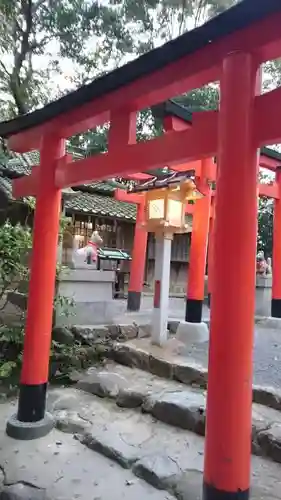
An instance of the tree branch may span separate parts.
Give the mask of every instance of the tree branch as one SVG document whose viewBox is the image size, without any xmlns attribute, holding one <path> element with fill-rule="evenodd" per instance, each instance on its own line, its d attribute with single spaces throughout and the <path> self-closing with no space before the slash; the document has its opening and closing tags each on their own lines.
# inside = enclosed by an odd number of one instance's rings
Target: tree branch
<svg viewBox="0 0 281 500">
<path fill-rule="evenodd" d="M 194 27 L 197 27 L 198 23 L 199 22 L 202 11 L 206 6 L 206 0 L 199 0 L 198 6 L 196 11 L 194 23 Z"/>
<path fill-rule="evenodd" d="M 1 66 L 3 70 L 10 79 L 11 76 L 3 62 L 0 60 L 0 66 Z"/>
<path fill-rule="evenodd" d="M 29 51 L 30 51 L 29 38 L 32 31 L 32 0 L 21 0 L 21 11 L 25 21 L 25 28 L 22 29 L 22 33 L 20 47 L 19 51 L 15 50 L 14 55 L 14 67 L 12 73 L 10 77 L 10 86 L 19 114 L 25 114 L 28 110 L 26 105 L 21 98 L 20 91 L 21 84 L 20 79 L 20 73 L 24 62 Z M 15 23 L 13 35 L 15 46 L 16 48 L 16 45 L 18 34 Z"/>
</svg>

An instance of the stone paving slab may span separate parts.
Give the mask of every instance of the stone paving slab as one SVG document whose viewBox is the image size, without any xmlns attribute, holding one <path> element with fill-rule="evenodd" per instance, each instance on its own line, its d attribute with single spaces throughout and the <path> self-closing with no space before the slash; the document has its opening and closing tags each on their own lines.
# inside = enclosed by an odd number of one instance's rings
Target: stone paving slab
<svg viewBox="0 0 281 500">
<path fill-rule="evenodd" d="M 206 390 L 188 386 L 176 381 L 165 379 L 136 368 L 132 369 L 109 361 L 106 367 L 98 368 L 90 368 L 87 372 L 74 374 L 77 381 L 76 387 L 90 394 L 104 398 L 108 398 L 115 401 L 117 406 L 123 408 L 138 408 L 143 412 L 149 414 L 157 420 L 173 426 L 193 432 L 201 436 L 205 436 L 206 404 Z M 281 463 L 281 412 L 259 404 L 253 403 L 252 416 L 252 452 L 257 455 L 267 456 Z M 123 454 L 124 445 L 118 439 L 114 453 L 121 457 L 117 460 L 124 465 Z M 96 450 L 101 447 L 99 436 L 94 437 L 92 448 Z M 81 422 L 72 422 L 72 426 L 79 426 Z"/>
<path fill-rule="evenodd" d="M 9 404 L 0 404 L 0 500 L 124 500 L 171 500 L 175 498 L 166 491 L 158 491 L 146 482 L 136 477 L 131 470 L 124 470 L 114 461 L 92 451 L 83 445 L 70 434 L 62 433 L 55 429 L 46 437 L 32 441 L 16 441 L 5 435 L 5 420 L 15 409 Z M 85 400 L 75 393 L 76 405 L 85 404 Z"/>
<path fill-rule="evenodd" d="M 4 432 L 6 419 L 15 409 L 13 405 L 7 403 L 0 405 L 0 470 L 2 474 L 0 493 L 0 500 L 113 500 L 136 500 L 145 498 L 153 500 L 171 500 L 175 497 L 179 500 L 201 500 L 204 445 L 204 438 L 191 432 L 170 426 L 155 420 L 152 416 L 130 409 L 119 408 L 113 400 L 103 399 L 73 388 L 61 388 L 48 391 L 48 409 L 53 413 L 58 427 L 64 422 L 64 434 L 56 429 L 46 437 L 35 441 L 16 441 L 6 436 Z M 252 500 L 281 500 L 281 466 L 264 458 L 252 456 Z M 75 434 L 73 423 L 76 419 L 80 423 L 79 435 Z M 101 444 L 97 452 L 92 450 L 92 443 L 97 441 Z M 119 466 L 121 454 L 123 469 Z"/>
<path fill-rule="evenodd" d="M 51 392 L 48 404 L 49 409 L 53 412 L 57 423 L 62 418 L 66 421 L 70 412 L 72 421 L 74 413 L 85 422 L 85 430 L 77 437 L 87 448 L 96 450 L 100 453 L 110 457 L 127 469 L 131 470 L 136 477 L 142 478 L 156 488 L 163 489 L 174 495 L 180 500 L 201 500 L 201 495 L 204 449 L 204 438 L 189 431 L 167 425 L 154 419 L 152 415 L 129 409 L 120 408 L 116 406 L 113 400 L 102 399 L 73 388 L 67 389 L 57 389 Z M 281 466 L 262 457 L 252 456 L 252 500 L 281 500 Z M 268 409 L 256 407 L 256 419 L 262 419 Z M 72 432 L 71 427 L 65 428 L 66 432 Z M 151 378 L 150 392 L 153 388 L 153 382 Z"/>
<path fill-rule="evenodd" d="M 208 375 L 207 365 L 207 361 L 200 358 L 194 354 L 200 349 L 206 350 L 205 343 L 195 345 L 184 345 L 171 336 L 165 348 L 153 346 L 149 338 L 141 338 L 133 339 L 124 343 L 115 343 L 112 350 L 109 354 L 110 358 L 123 365 L 138 368 L 168 379 L 176 380 L 195 387 L 206 388 Z M 281 410 L 281 388 L 274 386 L 270 386 L 253 384 L 253 401 L 277 410 Z"/>
</svg>

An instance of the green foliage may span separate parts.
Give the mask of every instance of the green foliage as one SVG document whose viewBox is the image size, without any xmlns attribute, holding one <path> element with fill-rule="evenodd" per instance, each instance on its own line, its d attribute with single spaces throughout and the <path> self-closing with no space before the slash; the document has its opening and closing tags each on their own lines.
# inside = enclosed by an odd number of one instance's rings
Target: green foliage
<svg viewBox="0 0 281 500">
<path fill-rule="evenodd" d="M 1 111 L 3 117 L 9 117 L 15 114 L 22 114 L 57 97 L 62 91 L 54 84 L 62 74 L 65 61 L 72 61 L 72 70 L 64 79 L 69 88 L 77 87 L 118 66 L 128 59 L 139 55 L 197 25 L 234 4 L 236 0 L 112 0 L 106 2 L 81 0 L 0 0 L 0 73 Z"/>
<path fill-rule="evenodd" d="M 265 198 L 259 198 L 258 225 L 258 240 L 257 242 L 258 250 L 263 250 L 266 257 L 272 257 L 273 239 L 273 200 Z"/>
<path fill-rule="evenodd" d="M 6 379 L 11 377 L 14 371 L 17 367 L 17 363 L 14 361 L 6 361 L 8 362 L 3 362 L 3 364 L 0 364 L 0 380 L 2 379 Z"/>
<path fill-rule="evenodd" d="M 61 314 L 67 317 L 73 316 L 75 314 L 74 311 L 75 302 L 74 299 L 58 294 L 57 293 L 54 299 L 54 309 L 55 311 L 58 306 Z"/>
<path fill-rule="evenodd" d="M 258 251 L 263 250 L 266 257 L 272 257 L 273 231 L 273 201 L 274 200 L 262 197 L 259 197 L 258 214 L 258 234 L 257 245 Z M 260 172 L 259 178 L 259 182 L 266 183 L 270 183 L 273 179 L 268 175 Z"/>
<path fill-rule="evenodd" d="M 16 291 L 21 287 L 23 282 L 27 282 L 29 277 L 28 256 L 32 246 L 32 238 L 31 229 L 26 225 L 23 226 L 19 224 L 13 225 L 8 220 L 4 225 L 0 227 L 0 299 L 2 299 L 2 304 L 1 308 L 4 309 L 8 300 L 8 293 L 12 291 Z M 5 380 L 8 381 L 8 388 L 13 387 L 18 381 L 19 372 L 21 364 L 23 347 L 24 331 L 24 326 L 17 326 L 9 327 L 3 324 L 0 327 L 0 382 L 6 386 Z M 54 300 L 54 311 L 59 304 L 60 308 L 60 315 L 71 316 L 73 312 L 74 301 L 66 297 L 57 294 Z M 69 221 L 66 217 L 62 217 L 61 222 L 61 231 Z M 30 202 L 30 207 L 34 207 L 34 198 L 27 201 Z M 64 351 L 62 346 L 58 350 L 61 355 Z"/>
<path fill-rule="evenodd" d="M 32 240 L 31 231 L 28 227 L 24 227 L 19 224 L 13 225 L 7 220 L 4 225 L 0 227 L 0 299 L 2 299 L 8 290 L 15 290 L 21 281 L 27 280 L 28 276 L 27 257 L 32 245 Z"/>
</svg>

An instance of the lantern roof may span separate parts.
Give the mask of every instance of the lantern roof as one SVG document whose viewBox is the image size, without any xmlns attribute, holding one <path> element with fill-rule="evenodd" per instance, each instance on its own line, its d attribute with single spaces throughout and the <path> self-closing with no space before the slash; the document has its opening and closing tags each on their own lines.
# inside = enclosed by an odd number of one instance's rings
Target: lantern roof
<svg viewBox="0 0 281 500">
<path fill-rule="evenodd" d="M 195 170 L 188 170 L 183 172 L 175 172 L 177 171 L 172 172 L 170 171 L 167 175 L 160 178 L 156 177 L 156 176 L 144 182 L 131 187 L 126 191 L 129 193 L 136 193 L 145 192 L 158 189 L 168 188 L 174 185 L 178 185 L 184 182 L 189 179 L 189 180 L 194 181 L 195 179 Z"/>
</svg>

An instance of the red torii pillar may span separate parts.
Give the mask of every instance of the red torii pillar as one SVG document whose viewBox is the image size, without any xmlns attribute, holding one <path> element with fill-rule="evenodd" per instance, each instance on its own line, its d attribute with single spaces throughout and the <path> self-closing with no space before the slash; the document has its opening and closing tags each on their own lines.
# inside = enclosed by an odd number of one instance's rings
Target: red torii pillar
<svg viewBox="0 0 281 500">
<path fill-rule="evenodd" d="M 116 189 L 115 194 L 115 199 L 129 203 L 135 203 L 137 207 L 137 214 L 134 235 L 133 247 L 129 281 L 128 293 L 127 308 L 130 311 L 137 311 L 140 309 L 141 301 L 141 295 L 143 287 L 144 275 L 146 259 L 147 237 L 147 232 L 143 229 L 141 227 L 142 222 L 144 222 L 144 196 L 133 193 L 131 194 L 121 189 Z"/>
<path fill-rule="evenodd" d="M 207 159 L 201 161 L 200 184 L 200 188 L 205 196 L 195 202 L 192 228 L 190 254 L 187 288 L 187 293 L 185 317 L 186 322 L 195 323 L 201 323 L 202 319 L 202 312 L 204 297 L 205 279 L 206 261 L 208 240 L 211 203 L 211 189 L 207 181 L 210 168 L 210 163 L 213 164 L 213 159 Z"/>
<path fill-rule="evenodd" d="M 141 304 L 141 296 L 143 287 L 146 257 L 147 241 L 148 233 L 140 227 L 144 220 L 144 203 L 143 201 L 137 205 L 137 212 L 133 246 L 132 258 L 130 270 L 130 274 L 128 292 L 127 307 L 128 311 L 139 311 Z"/>
<path fill-rule="evenodd" d="M 49 432 L 53 425 L 53 418 L 45 411 L 46 393 L 48 378 L 52 323 L 52 316 L 54 295 L 58 238 L 59 220 L 61 204 L 61 190 L 55 187 L 55 171 L 58 160 L 64 156 L 65 148 L 65 141 L 55 136 L 49 135 L 43 138 L 40 154 L 40 166 L 38 170 L 34 224 L 31 275 L 30 273 L 28 305 L 24 342 L 23 361 L 20 382 L 20 389 L 17 415 L 13 416 L 7 423 L 7 435 L 17 439 L 32 439 L 44 436 Z"/>
<path fill-rule="evenodd" d="M 274 317 L 281 317 L 276 315 L 281 314 L 280 309 L 278 313 L 278 301 L 277 297 L 281 297 L 280 285 L 281 275 L 281 269 L 278 275 L 278 269 L 281 252 L 281 244 L 280 246 L 281 235 L 279 239 L 280 229 L 281 222 L 280 210 L 280 204 L 277 203 L 281 195 L 281 183 L 278 179 L 277 182 L 268 184 L 260 183 L 257 189 L 258 196 L 264 196 L 275 200 L 275 210 L 274 210 L 276 222 L 273 223 L 273 233 L 276 232 L 275 236 L 273 235 L 279 249 L 273 244 L 273 257 L 277 262 L 277 272 L 272 282 L 272 308 L 271 315 Z M 211 213 L 209 233 L 208 262 L 208 304 L 210 308 L 211 302 L 212 283 L 214 268 L 214 258 L 213 245 L 215 226 L 215 192 L 213 192 L 211 209 Z M 276 178 L 278 178 L 278 174 L 277 172 Z"/>
<path fill-rule="evenodd" d="M 274 204 L 273 232 L 273 264 L 272 287 L 271 317 L 281 318 L 281 167 L 276 168 L 276 178 L 277 190 L 278 198 L 275 199 Z"/>
<path fill-rule="evenodd" d="M 219 121 L 218 155 L 219 173 L 217 180 L 216 201 L 216 225 L 214 245 L 216 260 L 216 268 L 212 283 L 212 307 L 210 333 L 209 363 L 204 478 L 204 500 L 223 499 L 245 499 L 249 497 L 251 452 L 252 394 L 252 360 L 254 323 L 257 219 L 257 176 L 258 172 L 257 151 L 254 142 L 254 102 L 258 69 L 253 55 L 234 51 L 224 58 L 222 69 Z M 239 179 L 239 191 L 237 191 L 237 179 Z"/>
</svg>

